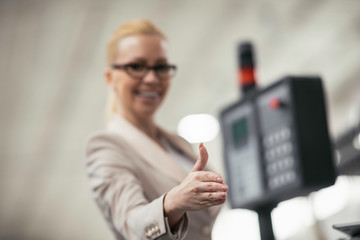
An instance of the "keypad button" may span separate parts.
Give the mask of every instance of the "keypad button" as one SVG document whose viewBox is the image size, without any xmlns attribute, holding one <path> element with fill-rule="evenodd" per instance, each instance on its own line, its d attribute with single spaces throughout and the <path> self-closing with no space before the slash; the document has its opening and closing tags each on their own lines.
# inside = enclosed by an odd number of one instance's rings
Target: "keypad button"
<svg viewBox="0 0 360 240">
<path fill-rule="evenodd" d="M 269 164 L 266 169 L 267 169 L 267 172 L 268 176 L 272 176 L 273 175 L 277 172 L 277 168 L 276 163 L 271 163 L 273 164 Z"/>
<path fill-rule="evenodd" d="M 277 157 L 281 156 L 282 152 L 281 148 L 280 147 L 276 147 L 275 150 L 275 157 Z"/>
<path fill-rule="evenodd" d="M 269 163 L 273 158 L 273 156 L 274 154 L 272 149 L 271 149 L 265 152 L 265 158 Z"/>
<path fill-rule="evenodd" d="M 289 143 L 285 143 L 283 146 L 283 149 L 286 154 L 287 154 L 291 153 L 292 149 L 292 145 L 288 142 Z"/>
<path fill-rule="evenodd" d="M 264 139 L 264 146 L 266 147 L 270 147 L 274 145 L 275 141 L 274 137 L 272 137 L 274 136 L 270 134 L 270 135 L 265 136 Z"/>
<path fill-rule="evenodd" d="M 268 185 L 270 189 L 276 189 L 278 186 L 278 181 L 276 177 L 269 179 Z"/>
<path fill-rule="evenodd" d="M 278 132 L 277 131 L 273 133 L 274 144 L 277 144 L 280 140 L 280 136 Z"/>
<path fill-rule="evenodd" d="M 290 129 L 288 128 L 283 128 L 281 131 L 281 135 L 283 139 L 284 140 L 285 140 L 289 139 L 290 135 Z"/>
<path fill-rule="evenodd" d="M 294 182 L 295 178 L 296 180 L 296 175 L 294 171 L 290 171 L 286 173 L 286 178 L 288 182 Z"/>
<path fill-rule="evenodd" d="M 285 168 L 288 168 L 286 169 L 293 167 L 294 161 L 295 160 L 291 157 L 286 157 L 283 161 Z"/>
</svg>

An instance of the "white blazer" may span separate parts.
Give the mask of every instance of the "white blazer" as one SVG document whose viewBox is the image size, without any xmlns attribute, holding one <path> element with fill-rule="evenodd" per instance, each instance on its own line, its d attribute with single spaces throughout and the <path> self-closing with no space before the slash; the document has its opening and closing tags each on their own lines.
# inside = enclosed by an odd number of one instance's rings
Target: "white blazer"
<svg viewBox="0 0 360 240">
<path fill-rule="evenodd" d="M 131 240 L 146 239 L 179 239 L 200 240 L 211 239 L 211 231 L 215 218 L 219 211 L 219 206 L 199 211 L 186 212 L 182 220 L 182 226 L 176 234 L 171 233 L 168 221 L 163 212 L 163 200 L 165 193 L 177 185 L 188 175 L 177 162 L 170 158 L 167 152 L 145 134 L 123 118 L 118 115 L 114 115 L 106 130 L 93 134 L 88 141 L 86 148 L 86 169 L 94 198 L 101 210 L 108 224 L 118 240 L 127 239 Z M 181 153 L 187 156 L 195 162 L 197 158 L 190 144 L 180 137 L 169 133 L 159 128 L 161 136 L 166 139 Z"/>
</svg>

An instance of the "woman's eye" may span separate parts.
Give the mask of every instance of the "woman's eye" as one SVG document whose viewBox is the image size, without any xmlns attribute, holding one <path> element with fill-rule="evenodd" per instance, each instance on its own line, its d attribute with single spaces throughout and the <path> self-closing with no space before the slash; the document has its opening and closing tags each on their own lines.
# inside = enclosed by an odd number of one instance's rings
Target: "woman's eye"
<svg viewBox="0 0 360 240">
<path fill-rule="evenodd" d="M 129 64 L 128 67 L 133 71 L 143 71 L 145 69 L 145 65 L 141 64 Z"/>
<path fill-rule="evenodd" d="M 170 67 L 167 65 L 159 65 L 155 67 L 157 71 L 161 72 L 165 72 L 169 71 Z"/>
</svg>

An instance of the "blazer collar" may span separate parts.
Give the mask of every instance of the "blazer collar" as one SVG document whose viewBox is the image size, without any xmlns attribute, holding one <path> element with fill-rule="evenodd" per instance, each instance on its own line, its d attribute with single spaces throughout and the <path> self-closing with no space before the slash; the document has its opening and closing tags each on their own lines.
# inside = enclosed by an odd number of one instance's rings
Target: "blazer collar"
<svg viewBox="0 0 360 240">
<path fill-rule="evenodd" d="M 160 172 L 167 176 L 180 182 L 185 178 L 187 174 L 185 171 L 177 162 L 170 158 L 166 151 L 144 133 L 118 114 L 113 114 L 113 115 L 107 127 L 108 130 L 114 131 L 121 136 L 124 140 L 128 142 L 138 154 L 152 166 Z M 160 128 L 160 134 L 161 134 L 170 141 L 173 145 L 181 150 L 189 156 L 193 158 L 194 154 L 190 151 L 181 143 L 165 131 Z"/>
</svg>

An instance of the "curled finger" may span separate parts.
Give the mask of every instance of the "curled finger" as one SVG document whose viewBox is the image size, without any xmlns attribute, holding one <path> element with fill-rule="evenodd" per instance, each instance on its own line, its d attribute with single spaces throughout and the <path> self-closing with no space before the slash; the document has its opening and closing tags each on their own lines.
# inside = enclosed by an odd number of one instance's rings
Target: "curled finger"
<svg viewBox="0 0 360 240">
<path fill-rule="evenodd" d="M 226 192 L 228 190 L 228 186 L 227 185 L 223 183 L 213 182 L 201 182 L 197 188 L 197 192 Z"/>
<path fill-rule="evenodd" d="M 207 201 L 212 202 L 217 201 L 222 199 L 226 199 L 227 194 L 224 192 L 208 192 L 200 194 L 203 195 L 200 197 L 204 200 L 202 201 Z"/>
<path fill-rule="evenodd" d="M 203 182 L 214 182 L 223 183 L 223 178 L 218 174 L 213 172 L 207 171 L 202 171 L 204 172 L 199 172 L 199 180 Z"/>
</svg>

